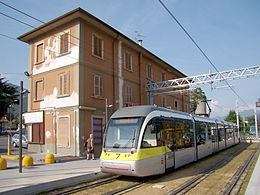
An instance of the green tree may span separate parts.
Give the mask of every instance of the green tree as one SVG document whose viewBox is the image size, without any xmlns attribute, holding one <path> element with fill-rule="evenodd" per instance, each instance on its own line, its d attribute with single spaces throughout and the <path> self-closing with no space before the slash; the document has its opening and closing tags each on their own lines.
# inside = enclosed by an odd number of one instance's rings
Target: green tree
<svg viewBox="0 0 260 195">
<path fill-rule="evenodd" d="M 202 90 L 202 89 L 198 87 L 199 88 L 197 88 L 190 94 L 190 98 L 191 112 L 192 113 L 194 114 L 198 104 L 198 100 L 202 100 L 200 99 L 204 100 L 202 99 L 206 100 L 207 98 L 205 94 Z"/>
<path fill-rule="evenodd" d="M 15 103 L 15 101 L 14 100 L 18 98 L 19 94 L 18 92 L 18 88 L 13 85 L 9 83 L 8 82 L 5 78 L 1 77 L 0 78 L 0 117 L 4 116 L 5 115 L 7 111 L 8 105 Z"/>
<path fill-rule="evenodd" d="M 248 124 L 248 131 L 250 126 L 255 126 L 255 116 L 250 116 L 245 119 L 249 122 L 248 123 L 247 126 Z M 258 114 L 257 118 L 258 124 L 258 129 L 260 129 L 260 117 Z"/>
<path fill-rule="evenodd" d="M 229 114 L 228 115 L 225 119 L 225 121 L 231 122 L 237 124 L 237 115 L 235 111 L 234 110 L 230 110 Z M 239 124 L 241 129 L 244 125 L 243 126 L 243 121 L 240 115 L 239 116 Z"/>
</svg>

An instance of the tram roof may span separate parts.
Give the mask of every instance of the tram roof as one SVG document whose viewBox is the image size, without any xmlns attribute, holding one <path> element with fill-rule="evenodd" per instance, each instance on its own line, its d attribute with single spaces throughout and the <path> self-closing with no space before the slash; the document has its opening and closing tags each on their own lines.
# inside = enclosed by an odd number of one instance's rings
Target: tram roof
<svg viewBox="0 0 260 195">
<path fill-rule="evenodd" d="M 166 112 L 177 113 L 183 115 L 188 115 L 190 114 L 178 111 L 172 110 L 165 108 L 155 106 L 151 105 L 143 105 L 145 106 L 141 106 L 125 107 L 120 109 L 115 112 L 111 117 L 112 118 L 118 118 L 135 117 L 144 117 L 146 116 L 153 111 L 161 111 Z"/>
</svg>

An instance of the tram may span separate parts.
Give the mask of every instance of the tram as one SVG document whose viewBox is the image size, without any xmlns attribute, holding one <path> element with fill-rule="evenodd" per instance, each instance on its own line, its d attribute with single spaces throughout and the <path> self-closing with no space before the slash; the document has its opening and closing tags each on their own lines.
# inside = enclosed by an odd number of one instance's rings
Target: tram
<svg viewBox="0 0 260 195">
<path fill-rule="evenodd" d="M 223 121 L 219 121 L 182 112 L 154 106 L 136 106 L 132 107 L 127 107 L 120 109 L 113 114 L 110 119 L 104 135 L 104 141 L 102 151 L 100 158 L 100 166 L 102 172 L 124 175 L 128 175 L 141 177 L 166 173 L 167 170 L 175 169 L 184 165 L 198 160 L 212 154 L 225 149 L 235 144 L 239 143 L 238 130 L 235 124 Z"/>
</svg>

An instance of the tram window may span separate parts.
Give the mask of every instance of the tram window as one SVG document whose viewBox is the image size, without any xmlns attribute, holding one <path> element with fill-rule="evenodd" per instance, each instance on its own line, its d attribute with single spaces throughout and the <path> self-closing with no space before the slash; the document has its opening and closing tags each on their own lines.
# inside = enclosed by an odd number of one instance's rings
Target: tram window
<svg viewBox="0 0 260 195">
<path fill-rule="evenodd" d="M 234 132 L 235 137 L 237 138 L 238 136 L 238 128 L 236 127 L 234 127 L 235 131 Z"/>
<path fill-rule="evenodd" d="M 218 137 L 217 132 L 218 134 L 216 126 L 214 125 L 210 127 L 209 131 L 211 131 L 212 141 L 213 142 L 217 142 L 218 141 Z"/>
<path fill-rule="evenodd" d="M 219 125 L 218 127 L 219 131 L 219 141 L 225 141 L 225 130 L 223 125 Z"/>
<path fill-rule="evenodd" d="M 184 148 L 193 147 L 194 143 L 193 135 L 192 122 L 188 120 L 180 120 L 176 121 L 176 145 L 177 149 Z"/>
<path fill-rule="evenodd" d="M 233 139 L 233 127 L 231 126 L 226 126 L 226 139 L 229 140 Z"/>
<path fill-rule="evenodd" d="M 196 128 L 197 136 L 196 134 L 197 139 L 197 143 L 198 145 L 205 144 L 206 142 L 206 137 L 207 127 L 205 123 L 201 122 L 196 122 Z"/>
<path fill-rule="evenodd" d="M 209 123 L 207 124 L 208 130 L 208 140 L 211 140 L 213 142 L 217 141 L 216 126 L 214 123 Z"/>
<path fill-rule="evenodd" d="M 149 123 L 146 128 L 145 131 L 142 142 L 142 148 L 156 147 L 157 145 L 156 132 L 154 130 L 154 125 L 151 123 Z"/>
</svg>

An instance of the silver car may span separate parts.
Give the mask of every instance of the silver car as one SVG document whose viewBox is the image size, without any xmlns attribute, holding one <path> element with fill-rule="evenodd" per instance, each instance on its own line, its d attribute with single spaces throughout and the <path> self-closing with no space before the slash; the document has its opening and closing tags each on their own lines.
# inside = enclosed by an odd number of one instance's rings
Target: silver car
<svg viewBox="0 0 260 195">
<path fill-rule="evenodd" d="M 14 134 L 12 137 L 12 141 L 11 141 L 13 146 L 15 147 L 19 147 L 19 134 Z M 24 135 L 22 135 L 22 147 L 27 148 L 28 148 L 28 140 L 26 136 Z"/>
</svg>

